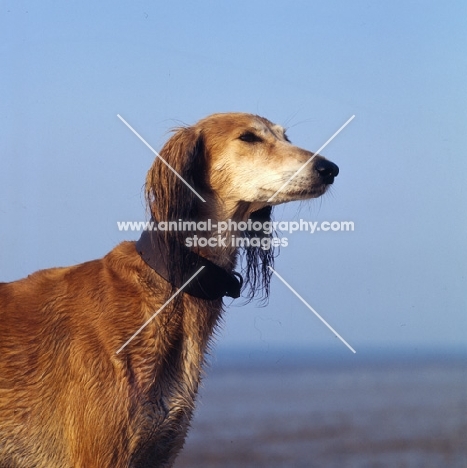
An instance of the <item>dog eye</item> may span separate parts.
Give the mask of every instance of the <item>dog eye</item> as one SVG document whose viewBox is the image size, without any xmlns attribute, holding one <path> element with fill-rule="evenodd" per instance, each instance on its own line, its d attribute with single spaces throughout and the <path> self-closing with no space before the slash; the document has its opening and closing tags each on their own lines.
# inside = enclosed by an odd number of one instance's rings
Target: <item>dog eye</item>
<svg viewBox="0 0 467 468">
<path fill-rule="evenodd" d="M 250 143 L 259 142 L 263 141 L 262 140 L 260 137 L 255 134 L 251 132 L 247 131 L 240 135 L 239 139 L 242 141 Z"/>
</svg>

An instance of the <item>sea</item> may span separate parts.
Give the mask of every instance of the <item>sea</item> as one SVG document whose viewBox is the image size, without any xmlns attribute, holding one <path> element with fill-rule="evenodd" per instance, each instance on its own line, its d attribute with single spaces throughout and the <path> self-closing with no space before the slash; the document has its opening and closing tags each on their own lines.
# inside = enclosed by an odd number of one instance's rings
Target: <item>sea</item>
<svg viewBox="0 0 467 468">
<path fill-rule="evenodd" d="M 230 349 L 214 352 L 203 379 L 191 428 L 183 450 L 175 463 L 175 468 L 245 467 L 286 468 L 334 467 L 339 468 L 413 467 L 428 468 L 467 468 L 467 355 L 465 350 L 389 350 L 371 349 L 360 351 L 356 355 L 320 349 L 243 350 Z"/>
</svg>

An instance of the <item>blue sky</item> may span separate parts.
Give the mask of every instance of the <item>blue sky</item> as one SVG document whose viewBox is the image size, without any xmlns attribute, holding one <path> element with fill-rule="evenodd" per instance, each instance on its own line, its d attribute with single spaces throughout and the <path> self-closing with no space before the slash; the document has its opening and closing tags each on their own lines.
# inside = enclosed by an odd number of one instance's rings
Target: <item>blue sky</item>
<svg viewBox="0 0 467 468">
<path fill-rule="evenodd" d="M 347 128 L 321 152 L 340 166 L 341 171 L 331 191 L 320 200 L 276 209 L 276 220 L 354 221 L 355 232 L 294 233 L 276 261 L 277 270 L 357 351 L 371 346 L 390 348 L 449 347 L 466 344 L 467 223 L 466 204 L 467 43 L 465 2 L 396 1 L 390 2 L 239 1 L 161 2 L 146 1 L 58 2 L 5 1 L 0 8 L 1 93 L 0 160 L 0 280 L 10 281 L 47 267 L 70 265 L 102 256 L 123 239 L 137 239 L 137 233 L 118 233 L 116 221 L 146 219 L 141 186 L 154 155 L 115 117 L 119 113 L 158 150 L 167 139 L 170 127 L 193 122 L 213 112 L 240 111 L 257 113 L 286 126 L 293 142 L 312 151 L 317 149 L 352 115 L 357 115 Z M 349 351 L 275 278 L 267 308 L 229 306 L 217 346 L 240 346 L 265 349 L 295 345 L 325 346 Z"/>
</svg>

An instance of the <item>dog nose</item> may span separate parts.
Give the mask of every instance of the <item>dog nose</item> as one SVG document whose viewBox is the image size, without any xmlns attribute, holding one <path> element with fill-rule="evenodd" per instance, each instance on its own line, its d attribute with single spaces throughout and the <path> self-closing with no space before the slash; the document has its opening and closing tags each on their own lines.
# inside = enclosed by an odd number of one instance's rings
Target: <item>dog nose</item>
<svg viewBox="0 0 467 468">
<path fill-rule="evenodd" d="M 320 159 L 315 165 L 315 169 L 319 174 L 325 184 L 331 184 L 334 182 L 334 178 L 338 175 L 339 169 L 337 165 L 325 159 Z"/>
</svg>

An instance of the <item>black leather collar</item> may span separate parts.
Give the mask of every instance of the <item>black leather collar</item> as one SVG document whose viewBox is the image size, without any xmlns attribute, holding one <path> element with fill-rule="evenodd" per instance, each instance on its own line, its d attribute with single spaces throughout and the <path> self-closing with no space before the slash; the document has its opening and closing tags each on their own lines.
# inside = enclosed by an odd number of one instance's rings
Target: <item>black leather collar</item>
<svg viewBox="0 0 467 468">
<path fill-rule="evenodd" d="M 240 291 L 242 286 L 243 280 L 242 276 L 237 272 L 230 273 L 205 258 L 198 255 L 187 248 L 182 247 L 182 251 L 185 256 L 185 267 L 183 272 L 179 277 L 174 279 L 173 286 L 180 288 L 200 268 L 204 266 L 200 273 L 184 287 L 183 292 L 196 297 L 208 300 L 215 300 L 227 296 L 234 298 L 240 297 Z M 136 250 L 144 261 L 157 273 L 168 282 L 169 280 L 169 273 L 170 263 L 177 260 L 168 258 L 168 249 L 163 243 L 160 235 L 155 231 L 143 231 L 142 235 L 136 243 Z"/>
</svg>

